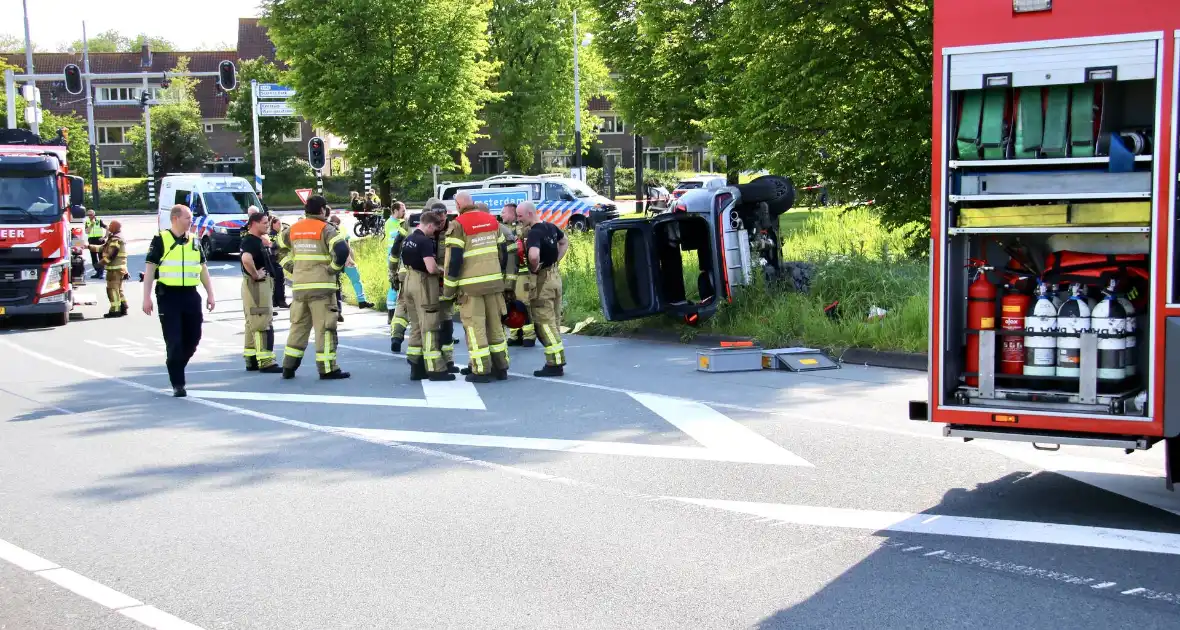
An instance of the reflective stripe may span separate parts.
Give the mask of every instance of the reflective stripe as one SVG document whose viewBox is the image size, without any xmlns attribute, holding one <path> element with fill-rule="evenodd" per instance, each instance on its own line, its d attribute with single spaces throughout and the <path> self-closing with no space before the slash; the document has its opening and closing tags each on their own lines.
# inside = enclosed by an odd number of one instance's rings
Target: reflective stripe
<svg viewBox="0 0 1180 630">
<path fill-rule="evenodd" d="M 518 276 L 515 274 L 505 274 L 504 278 L 508 281 L 516 281 L 516 280 Z"/>
<path fill-rule="evenodd" d="M 243 351 L 243 356 L 249 358 L 258 356 L 257 355 L 257 351 L 253 349 L 247 349 Z"/>
<path fill-rule="evenodd" d="M 423 355 L 423 347 L 409 346 L 406 352 L 407 356 L 419 356 Z"/>
<path fill-rule="evenodd" d="M 330 267 L 333 271 L 337 272 L 342 271 L 343 267 L 342 265 L 338 265 L 334 262 L 330 263 Z"/>
<path fill-rule="evenodd" d="M 332 261 L 332 256 L 325 254 L 296 254 L 293 258 L 289 257 L 283 260 L 308 261 Z"/>
<path fill-rule="evenodd" d="M 293 262 L 291 255 L 286 257 L 282 258 L 280 261 L 280 265 L 286 266 L 289 263 Z"/>
<path fill-rule="evenodd" d="M 328 243 L 329 248 L 333 247 L 337 243 L 341 241 L 346 240 L 346 235 L 338 233 L 335 237 L 331 238 Z"/>
<path fill-rule="evenodd" d="M 533 324 L 527 324 L 522 327 L 522 329 L 526 332 L 535 332 L 535 325 Z"/>
<path fill-rule="evenodd" d="M 392 324 L 396 325 L 400 325 L 404 327 L 408 327 L 409 323 L 406 319 L 398 317 L 393 317 Z"/>
<path fill-rule="evenodd" d="M 448 345 L 444 345 L 440 348 L 442 352 L 447 353 L 452 352 L 453 350 L 453 344 L 446 344 Z"/>
<path fill-rule="evenodd" d="M 489 357 L 492 351 L 488 348 L 481 348 L 483 349 L 473 350 L 468 354 L 472 358 L 480 358 Z"/>
<path fill-rule="evenodd" d="M 469 285 L 492 281 L 502 281 L 504 277 L 503 274 L 498 273 L 496 274 L 492 274 L 463 279 L 458 280 L 458 285 Z"/>
<path fill-rule="evenodd" d="M 564 351 L 564 347 L 561 343 L 551 346 L 546 346 L 543 351 L 547 354 L 559 354 Z"/>
<path fill-rule="evenodd" d="M 483 255 L 496 253 L 500 249 L 495 246 L 487 246 L 485 247 L 476 248 L 465 252 L 464 257 L 467 258 Z"/>
<path fill-rule="evenodd" d="M 451 287 L 458 287 L 461 282 L 457 280 L 453 280 L 449 278 L 444 278 L 444 286 Z"/>
<path fill-rule="evenodd" d="M 333 283 L 306 283 L 302 284 L 293 284 L 293 291 L 319 289 L 326 289 L 337 290 L 337 284 Z"/>
<path fill-rule="evenodd" d="M 441 351 L 434 351 L 422 353 L 425 360 L 429 361 L 441 359 L 442 355 Z"/>
<path fill-rule="evenodd" d="M 461 249 L 465 248 L 465 240 L 452 237 L 447 237 L 444 242 L 444 245 L 447 246 L 457 247 Z"/>
<path fill-rule="evenodd" d="M 501 343 L 490 345 L 490 351 L 495 353 L 496 352 L 507 352 L 507 345 L 506 341 Z"/>
<path fill-rule="evenodd" d="M 289 357 L 298 358 L 302 358 L 305 353 L 303 350 L 299 350 L 291 347 L 285 347 L 284 351 L 284 355 Z"/>
<path fill-rule="evenodd" d="M 109 264 L 105 266 L 106 271 L 107 270 L 123 270 L 125 267 L 125 265 L 113 265 Z"/>
</svg>

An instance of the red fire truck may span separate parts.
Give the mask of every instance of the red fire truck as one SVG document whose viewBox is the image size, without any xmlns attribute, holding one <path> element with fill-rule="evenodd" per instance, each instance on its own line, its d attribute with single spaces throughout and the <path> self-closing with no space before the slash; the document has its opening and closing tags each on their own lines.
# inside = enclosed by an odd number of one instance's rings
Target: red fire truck
<svg viewBox="0 0 1180 630">
<path fill-rule="evenodd" d="M 30 131 L 18 129 L 0 129 L 0 318 L 25 315 L 41 316 L 52 325 L 66 325 L 74 300 L 71 281 L 71 243 L 70 218 L 84 219 L 82 178 L 68 175 L 65 140 L 46 142 Z"/>
<path fill-rule="evenodd" d="M 1059 444 L 1114 447 L 1132 452 L 1157 446 L 1165 449 L 1168 489 L 1180 478 L 1180 263 L 1177 242 L 1177 96 L 1180 89 L 1180 6 L 1155 0 L 935 0 L 930 361 L 928 400 L 911 402 L 910 418 L 941 423 L 947 437 L 1023 441 L 1045 449 Z"/>
</svg>

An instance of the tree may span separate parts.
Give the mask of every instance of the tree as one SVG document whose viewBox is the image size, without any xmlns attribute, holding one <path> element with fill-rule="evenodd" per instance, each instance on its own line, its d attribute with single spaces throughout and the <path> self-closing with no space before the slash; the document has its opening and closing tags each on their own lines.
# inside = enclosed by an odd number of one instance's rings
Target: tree
<svg viewBox="0 0 1180 630">
<path fill-rule="evenodd" d="M 208 146 L 201 119 L 199 107 L 193 95 L 194 79 L 172 78 L 171 86 L 160 93 L 158 100 L 163 104 L 151 107 L 151 122 L 152 149 L 161 157 L 154 165 L 159 173 L 200 171 L 212 154 Z M 143 125 L 139 125 L 127 131 L 128 146 L 123 151 L 123 158 L 128 171 L 134 175 L 147 176 L 145 132 Z M 187 72 L 188 57 L 180 57 L 173 72 Z"/>
<path fill-rule="evenodd" d="M 574 134 L 568 132 L 574 129 L 572 13 L 579 9 L 579 37 L 595 31 L 592 13 L 584 0 L 557 0 L 551 3 L 538 3 L 532 0 L 496 0 L 489 16 L 490 54 L 501 65 L 496 88 L 504 97 L 489 104 L 486 112 L 489 126 L 497 135 L 508 158 L 508 167 L 524 171 L 531 169 L 534 163 L 534 147 L 559 145 L 572 149 Z M 595 49 L 585 47 L 578 53 L 583 130 L 583 149 L 593 146 L 595 119 L 591 117 L 588 107 L 590 99 L 605 92 L 608 80 L 606 67 Z"/>
<path fill-rule="evenodd" d="M 387 200 L 391 177 L 403 181 L 416 178 L 436 164 L 446 166 L 452 162 L 451 150 L 464 150 L 477 136 L 481 123 L 477 113 L 495 96 L 489 87 L 496 69 L 487 56 L 487 16 L 492 0 L 265 0 L 263 21 L 277 47 L 278 56 L 289 64 L 288 83 L 298 91 L 293 103 L 301 114 L 348 140 L 350 154 L 361 164 L 376 164 L 381 170 L 382 198 Z"/>
<path fill-rule="evenodd" d="M 19 36 L 14 34 L 4 33 L 0 33 L 0 53 L 8 54 L 25 53 L 25 47 L 23 35 Z M 34 52 L 40 52 L 40 48 L 36 42 L 32 42 L 32 48 Z"/>
<path fill-rule="evenodd" d="M 175 45 L 164 37 L 151 36 L 142 33 L 134 37 L 126 37 L 116 30 L 112 29 L 87 38 L 88 52 L 98 53 L 137 52 L 141 50 L 143 44 L 148 44 L 153 51 L 166 52 L 175 50 Z M 77 39 L 59 52 L 81 52 L 83 48 L 83 40 Z"/>
<path fill-rule="evenodd" d="M 890 219 L 899 222 L 927 217 L 929 201 L 932 93 L 932 12 L 930 0 L 831 0 L 822 3 L 767 0 L 734 0 L 731 21 L 717 45 L 727 59 L 741 59 L 740 67 L 730 62 L 731 76 L 725 78 L 727 108 L 715 102 L 709 128 L 714 134 L 714 145 L 747 164 L 801 177 L 813 175 L 844 199 L 874 199 Z M 720 54 L 713 56 L 715 67 L 725 64 Z"/>
<path fill-rule="evenodd" d="M 310 174 L 310 165 L 283 143 L 283 137 L 290 134 L 300 123 L 298 117 L 258 117 L 259 139 L 262 172 L 266 175 L 264 190 L 269 186 L 273 189 L 296 184 L 301 177 Z M 227 119 L 239 132 L 238 144 L 245 149 L 245 160 L 252 165 L 254 153 L 250 85 L 251 79 L 263 83 L 284 84 L 287 79 L 284 71 L 264 57 L 241 62 L 238 67 L 238 80 L 240 88 L 233 92 L 227 112 Z"/>
<path fill-rule="evenodd" d="M 46 140 L 56 138 L 59 130 L 65 127 L 67 139 L 67 160 L 71 174 L 81 177 L 87 181 L 91 181 L 91 163 L 87 127 L 85 120 L 72 114 L 59 115 L 42 109 L 42 121 L 39 126 L 39 135 Z"/>
</svg>

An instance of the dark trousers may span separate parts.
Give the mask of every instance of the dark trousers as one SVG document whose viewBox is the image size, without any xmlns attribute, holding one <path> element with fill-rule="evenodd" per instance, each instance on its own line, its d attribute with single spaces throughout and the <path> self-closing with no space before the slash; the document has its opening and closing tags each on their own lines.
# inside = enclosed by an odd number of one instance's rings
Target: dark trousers
<svg viewBox="0 0 1180 630">
<path fill-rule="evenodd" d="M 203 313 L 200 294 L 194 289 L 166 290 L 157 293 L 158 308 L 167 354 L 166 364 L 171 385 L 175 387 L 185 387 L 185 368 L 198 347 L 202 334 Z"/>
<path fill-rule="evenodd" d="M 96 272 L 101 271 L 103 266 L 101 263 L 100 253 L 92 249 L 90 251 L 90 255 L 93 267 Z M 88 237 L 88 245 L 100 245 L 104 243 L 104 239 L 101 237 Z"/>
<path fill-rule="evenodd" d="M 276 262 L 270 266 L 269 272 L 274 281 L 272 304 L 277 305 L 286 303 L 285 290 L 285 274 L 282 266 Z"/>
</svg>

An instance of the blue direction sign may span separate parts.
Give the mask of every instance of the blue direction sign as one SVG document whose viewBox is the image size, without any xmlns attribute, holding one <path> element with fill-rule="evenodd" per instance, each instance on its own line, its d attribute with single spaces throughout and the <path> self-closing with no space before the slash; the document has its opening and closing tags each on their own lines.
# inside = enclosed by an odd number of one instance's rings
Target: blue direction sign
<svg viewBox="0 0 1180 630">
<path fill-rule="evenodd" d="M 264 98 L 283 99 L 292 97 L 296 93 L 295 89 L 277 84 L 258 84 L 258 98 Z"/>
</svg>

